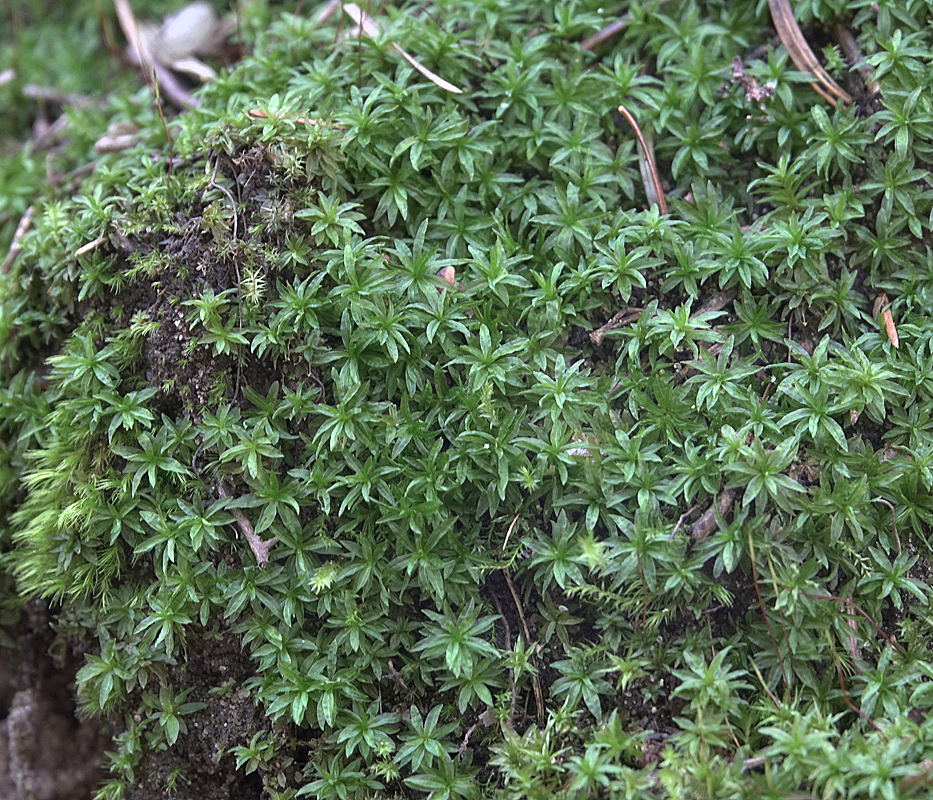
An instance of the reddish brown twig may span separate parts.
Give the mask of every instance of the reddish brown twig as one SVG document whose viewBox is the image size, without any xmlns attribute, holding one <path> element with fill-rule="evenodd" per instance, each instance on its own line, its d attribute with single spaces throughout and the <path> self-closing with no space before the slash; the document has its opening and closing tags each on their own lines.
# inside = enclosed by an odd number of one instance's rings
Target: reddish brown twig
<svg viewBox="0 0 933 800">
<path fill-rule="evenodd" d="M 661 214 L 667 214 L 667 209 L 665 197 L 655 165 L 649 148 L 636 121 L 630 112 L 626 109 L 624 105 L 620 105 L 618 109 L 621 114 L 623 114 L 633 129 L 635 133 L 643 152 L 643 156 L 649 168 L 651 179 L 653 183 L 658 207 Z"/>
<path fill-rule="evenodd" d="M 892 526 L 898 550 L 898 556 L 902 555 L 902 548 L 896 525 L 896 514 L 894 506 L 888 500 L 879 497 L 874 499 L 873 502 L 884 504 L 886 506 L 890 509 L 892 517 Z"/>
<path fill-rule="evenodd" d="M 628 26 L 633 18 L 631 12 L 628 12 L 619 19 L 606 26 L 597 33 L 592 35 L 582 42 L 580 46 L 582 50 L 588 51 L 592 49 L 618 34 Z"/>
<path fill-rule="evenodd" d="M 866 714 L 856 707 L 851 701 L 846 690 L 842 670 L 842 666 L 835 649 L 828 631 L 827 635 L 837 670 L 840 688 L 846 703 L 848 707 L 860 717 L 866 720 L 879 734 L 887 744 L 888 739 L 878 725 Z"/>
<path fill-rule="evenodd" d="M 802 592 L 800 593 L 812 599 L 818 599 L 827 600 L 844 604 L 850 607 L 863 617 L 875 628 L 876 632 L 884 638 L 888 645 L 898 652 L 901 656 L 906 657 L 907 653 L 875 623 L 869 615 L 851 600 L 832 595 L 826 595 L 814 593 Z M 790 587 L 783 586 L 786 589 Z"/>
<path fill-rule="evenodd" d="M 784 664 L 765 609 L 757 577 L 757 571 L 755 561 L 754 546 L 751 534 L 749 532 L 748 537 L 750 551 L 750 555 L 754 586 L 761 611 L 773 646 L 778 659 L 785 685 L 790 686 Z"/>
</svg>

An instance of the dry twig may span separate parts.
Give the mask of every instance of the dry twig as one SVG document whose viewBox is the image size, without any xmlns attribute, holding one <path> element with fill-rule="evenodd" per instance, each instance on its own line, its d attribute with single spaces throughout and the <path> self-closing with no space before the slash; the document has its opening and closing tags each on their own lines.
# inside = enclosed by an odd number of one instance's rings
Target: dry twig
<svg viewBox="0 0 933 800">
<path fill-rule="evenodd" d="M 891 512 L 892 518 L 892 526 L 898 550 L 898 556 L 901 556 L 902 552 L 902 548 L 896 524 L 896 512 L 892 503 L 884 498 L 879 497 L 873 499 L 873 502 L 880 503 L 888 507 Z"/>
<path fill-rule="evenodd" d="M 479 717 L 478 721 L 469 728 L 466 733 L 459 749 L 458 755 L 461 759 L 466 751 L 470 738 L 477 728 L 481 726 L 485 727 L 489 727 L 495 724 L 496 720 L 495 710 L 491 707 L 488 707 Z"/>
<path fill-rule="evenodd" d="M 879 95 L 881 91 L 880 83 L 874 79 L 874 73 L 872 67 L 866 64 L 862 53 L 851 31 L 841 22 L 837 22 L 833 29 L 845 57 L 860 73 L 867 87 L 873 96 Z"/>
<path fill-rule="evenodd" d="M 638 319 L 645 310 L 641 308 L 628 307 L 618 312 L 607 322 L 603 326 L 589 333 L 589 337 L 594 344 L 598 346 L 601 344 L 608 332 L 625 326 Z"/>
<path fill-rule="evenodd" d="M 666 201 L 651 151 L 636 121 L 630 112 L 626 109 L 624 105 L 620 105 L 618 110 L 626 119 L 634 130 L 642 150 L 642 157 L 646 163 L 650 174 L 651 185 L 645 179 L 645 187 L 650 202 L 657 205 L 661 214 L 667 214 Z"/>
<path fill-rule="evenodd" d="M 0 266 L 0 272 L 7 273 L 22 249 L 22 239 L 30 228 L 34 211 L 34 205 L 30 205 L 27 209 L 17 226 L 7 255 Z"/>
<path fill-rule="evenodd" d="M 630 24 L 633 19 L 633 12 L 626 12 L 622 17 L 609 24 L 582 42 L 580 46 L 582 50 L 587 51 L 592 50 L 599 45 L 620 33 Z M 659 0 L 658 6 L 665 4 L 669 0 Z"/>
<path fill-rule="evenodd" d="M 503 551 L 505 551 L 510 537 L 520 516 L 520 513 L 516 513 L 508 529 L 503 546 Z"/>
<path fill-rule="evenodd" d="M 516 606 L 525 634 L 527 643 L 531 643 L 531 637 L 520 599 L 507 569 L 502 570 Z M 531 676 L 532 680 L 537 710 L 539 724 L 544 724 L 545 720 L 545 712 L 543 700 L 543 694 L 537 674 L 533 672 Z"/>
<path fill-rule="evenodd" d="M 273 546 L 279 541 L 277 536 L 267 540 L 261 539 L 255 532 L 250 522 L 238 508 L 231 508 L 230 510 L 235 519 L 240 530 L 254 554 L 259 566 L 265 566 L 269 560 L 269 553 Z M 222 482 L 217 485 L 217 492 L 220 497 L 233 497 L 225 484 Z"/>
<path fill-rule="evenodd" d="M 690 515 L 698 508 L 700 504 L 696 502 L 692 507 L 682 514 L 681 514 L 670 535 L 669 540 L 672 541 L 683 524 Z"/>
<path fill-rule="evenodd" d="M 406 693 L 411 694 L 411 690 L 406 683 L 402 675 L 394 666 L 392 660 L 388 660 L 388 674 L 391 680 L 403 689 Z"/>
<path fill-rule="evenodd" d="M 503 612 L 502 606 L 496 593 L 492 593 L 492 599 L 496 608 L 497 613 L 502 621 L 504 628 L 504 641 L 506 650 L 510 651 L 512 647 L 510 633 L 510 627 L 507 619 Z M 517 694 L 515 678 L 515 667 L 509 666 L 509 678 L 511 697 L 510 709 L 508 718 L 510 723 L 513 721 L 517 700 Z"/>
</svg>

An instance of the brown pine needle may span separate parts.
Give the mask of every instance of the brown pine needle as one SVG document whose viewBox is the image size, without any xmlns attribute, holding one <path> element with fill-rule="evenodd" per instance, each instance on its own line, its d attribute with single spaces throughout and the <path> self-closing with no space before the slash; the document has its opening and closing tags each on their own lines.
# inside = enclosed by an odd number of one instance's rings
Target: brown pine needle
<svg viewBox="0 0 933 800">
<path fill-rule="evenodd" d="M 621 104 L 618 109 L 625 117 L 633 129 L 637 137 L 643 153 L 644 158 L 648 165 L 655 192 L 658 207 L 661 214 L 667 214 L 667 209 L 665 197 L 655 165 L 650 151 L 639 127 L 636 121 L 630 112 Z"/>
<path fill-rule="evenodd" d="M 814 75 L 817 81 L 812 87 L 835 108 L 837 99 L 841 99 L 845 104 L 852 104 L 853 98 L 832 79 L 819 62 L 806 41 L 794 16 L 789 0 L 768 0 L 772 20 L 779 37 L 796 67 L 802 71 L 807 71 Z"/>
</svg>

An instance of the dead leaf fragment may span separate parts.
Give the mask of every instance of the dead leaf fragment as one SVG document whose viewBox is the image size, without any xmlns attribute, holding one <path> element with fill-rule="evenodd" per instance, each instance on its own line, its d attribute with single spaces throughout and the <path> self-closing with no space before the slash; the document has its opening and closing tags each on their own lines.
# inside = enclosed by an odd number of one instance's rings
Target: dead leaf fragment
<svg viewBox="0 0 933 800">
<path fill-rule="evenodd" d="M 130 122 L 115 122 L 110 125 L 105 133 L 94 143 L 95 151 L 100 154 L 120 152 L 131 147 L 136 143 L 139 126 Z"/>
<path fill-rule="evenodd" d="M 153 42 L 155 55 L 162 63 L 171 66 L 174 62 L 194 56 L 210 56 L 217 52 L 229 31 L 229 24 L 219 21 L 211 5 L 201 0 L 186 5 L 178 11 L 165 17 Z"/>
<path fill-rule="evenodd" d="M 158 62 L 176 72 L 182 73 L 202 83 L 217 77 L 215 71 L 197 57 L 215 55 L 232 28 L 228 22 L 218 20 L 212 7 L 202 0 L 185 5 L 178 11 L 164 18 L 161 24 L 147 22 L 139 24 L 138 30 L 143 48 Z M 130 55 L 135 57 L 131 48 Z"/>
<path fill-rule="evenodd" d="M 890 304 L 886 294 L 882 292 L 875 300 L 873 306 L 873 316 L 877 319 L 880 313 L 885 330 L 889 340 L 895 349 L 899 348 L 899 338 L 890 308 Z"/>
<path fill-rule="evenodd" d="M 196 100 L 175 76 L 179 73 L 203 82 L 216 77 L 216 73 L 198 57 L 216 54 L 232 30 L 232 22 L 224 20 L 218 20 L 212 7 L 204 0 L 196 0 L 164 18 L 162 22 L 137 22 L 129 0 L 114 0 L 119 22 L 128 43 L 126 51 L 128 59 L 139 67 L 148 82 L 156 84 L 175 106 L 196 106 Z"/>
<path fill-rule="evenodd" d="M 192 108 L 197 106 L 197 100 L 182 84 L 170 69 L 163 65 L 152 53 L 147 37 L 142 35 L 141 27 L 137 21 L 129 0 L 114 0 L 114 4 L 121 29 L 128 43 L 126 50 L 127 56 L 139 69 L 147 83 L 159 94 L 163 94 L 178 108 L 188 107 Z"/>
<path fill-rule="evenodd" d="M 453 288 L 457 288 L 456 270 L 451 264 L 440 269 L 437 274 L 441 278 Z"/>
<path fill-rule="evenodd" d="M 691 529 L 691 539 L 696 542 L 701 541 L 715 531 L 718 525 L 717 515 L 723 519 L 731 510 L 735 495 L 733 489 L 725 489 L 710 507 L 693 525 Z"/>
<path fill-rule="evenodd" d="M 912 792 L 916 788 L 924 785 L 928 786 L 933 785 L 933 760 L 929 759 L 925 759 L 915 766 L 921 771 L 905 775 L 901 782 L 900 787 L 901 796 L 905 796 L 908 792 Z"/>
<path fill-rule="evenodd" d="M 737 56 L 732 61 L 732 83 L 741 85 L 745 95 L 746 103 L 756 103 L 762 106 L 765 100 L 773 99 L 777 84 L 773 81 L 769 81 L 762 86 L 758 85 L 757 79 L 747 74 L 741 57 Z"/>
</svg>

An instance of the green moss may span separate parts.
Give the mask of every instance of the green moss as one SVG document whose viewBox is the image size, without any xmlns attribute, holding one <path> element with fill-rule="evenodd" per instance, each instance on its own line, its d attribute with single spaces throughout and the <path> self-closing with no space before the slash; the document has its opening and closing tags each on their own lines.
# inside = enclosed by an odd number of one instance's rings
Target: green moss
<svg viewBox="0 0 933 800">
<path fill-rule="evenodd" d="M 4 559 L 22 594 L 60 601 L 59 628 L 89 649 L 77 679 L 82 707 L 107 719 L 115 739 L 103 798 L 171 789 L 179 796 L 213 796 L 216 771 L 232 773 L 240 795 L 280 797 L 614 797 L 901 796 L 929 785 L 931 680 L 928 574 L 931 468 L 931 42 L 926 5 L 901 0 L 882 4 L 802 3 L 794 12 L 823 44 L 837 19 L 850 27 L 882 87 L 872 98 L 857 71 L 836 72 L 857 103 L 827 108 L 773 37 L 764 3 L 654 4 L 635 8 L 628 28 L 592 53 L 578 43 L 623 12 L 594 2 L 438 4 L 429 15 L 389 8 L 377 40 L 347 40 L 308 15 L 250 6 L 243 21 L 252 52 L 200 92 L 198 108 L 169 120 L 171 145 L 146 93 L 76 117 L 77 139 L 113 118 L 141 125 L 138 147 L 100 160 L 74 194 L 49 189 L 35 201 L 35 223 L 2 286 L 0 366 Z M 634 136 L 614 110 L 624 102 L 654 146 L 671 213 L 647 206 Z M 456 96 L 427 81 L 393 50 L 394 41 L 465 92 Z M 733 59 L 760 88 L 773 81 L 762 101 L 748 99 Z M 879 315 L 887 303 L 900 338 L 895 346 Z M 28 151 L 3 169 L 29 170 Z"/>
</svg>

